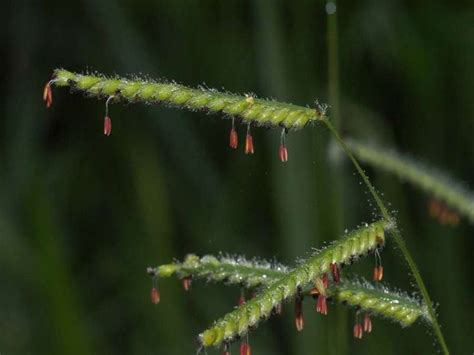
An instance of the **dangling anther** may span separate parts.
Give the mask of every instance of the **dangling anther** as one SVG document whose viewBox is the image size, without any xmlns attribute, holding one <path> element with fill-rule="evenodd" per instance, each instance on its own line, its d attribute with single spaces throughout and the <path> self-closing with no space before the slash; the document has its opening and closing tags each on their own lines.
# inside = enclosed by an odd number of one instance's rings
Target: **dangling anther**
<svg viewBox="0 0 474 355">
<path fill-rule="evenodd" d="M 240 347 L 240 355 L 251 355 L 251 348 L 249 344 L 248 338 L 248 334 L 247 333 L 246 340 L 243 340 Z"/>
<path fill-rule="evenodd" d="M 301 293 L 301 290 L 298 290 L 298 293 L 295 299 L 295 323 L 297 331 L 301 332 L 302 331 L 304 327 L 303 308 L 303 297 Z"/>
<path fill-rule="evenodd" d="M 106 101 L 105 108 L 104 127 L 104 135 L 109 136 L 110 136 L 112 129 L 112 124 L 111 119 L 109 115 L 109 107 L 108 107 L 110 102 L 114 97 L 112 94 Z"/>
<path fill-rule="evenodd" d="M 283 128 L 281 134 L 279 152 L 279 157 L 282 163 L 283 162 L 287 162 L 288 160 L 288 151 L 286 145 L 286 128 Z"/>
<path fill-rule="evenodd" d="M 315 283 L 315 287 L 317 290 L 318 295 L 316 309 L 317 312 L 323 314 L 323 315 L 327 315 L 328 311 L 326 290 L 328 286 L 327 275 L 326 273 L 324 278 L 317 278 Z"/>
<path fill-rule="evenodd" d="M 158 304 L 160 301 L 160 294 L 158 290 L 157 285 L 156 277 L 153 277 L 152 281 L 151 300 L 153 304 Z"/>
<path fill-rule="evenodd" d="M 381 257 L 379 253 L 378 249 L 375 249 L 375 253 L 374 251 L 375 257 L 375 265 L 373 275 L 373 280 L 376 281 L 381 281 L 383 278 L 383 274 L 384 270 L 382 264 Z"/>
<path fill-rule="evenodd" d="M 44 87 L 43 94 L 43 100 L 45 103 L 47 108 L 49 108 L 51 107 L 53 102 L 52 93 L 52 89 L 51 85 L 56 81 L 54 79 L 47 82 Z"/>
<path fill-rule="evenodd" d="M 246 303 L 245 296 L 245 289 L 242 287 L 240 291 L 240 295 L 238 301 L 238 305 L 239 307 Z"/>
<path fill-rule="evenodd" d="M 353 334 L 356 339 L 362 339 L 363 333 L 364 331 L 359 319 L 359 311 L 356 312 L 356 317 L 355 324 L 353 330 Z"/>
<path fill-rule="evenodd" d="M 340 271 L 337 263 L 331 263 L 330 265 L 333 278 L 334 283 L 339 283 L 340 281 Z"/>
<path fill-rule="evenodd" d="M 183 287 L 185 291 L 189 291 L 189 290 L 191 286 L 192 281 L 192 277 L 191 276 L 187 276 L 182 279 Z"/>
<path fill-rule="evenodd" d="M 237 133 L 235 127 L 235 119 L 236 118 L 232 117 L 232 127 L 230 132 L 229 145 L 232 149 L 237 149 L 238 143 L 238 138 Z"/>
<path fill-rule="evenodd" d="M 245 154 L 254 154 L 253 138 L 251 134 L 250 127 L 250 123 L 248 123 L 247 128 L 246 140 L 245 149 Z"/>
<path fill-rule="evenodd" d="M 372 330 L 372 324 L 370 316 L 367 312 L 364 317 L 363 324 L 363 328 L 364 332 L 370 333 Z"/>
</svg>

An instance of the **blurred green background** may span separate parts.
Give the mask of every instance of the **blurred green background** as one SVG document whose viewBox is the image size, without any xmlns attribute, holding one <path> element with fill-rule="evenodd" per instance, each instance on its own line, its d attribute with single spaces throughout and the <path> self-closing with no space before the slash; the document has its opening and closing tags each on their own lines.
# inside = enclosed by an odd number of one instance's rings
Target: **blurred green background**
<svg viewBox="0 0 474 355">
<path fill-rule="evenodd" d="M 54 106 L 47 111 L 41 99 L 42 89 L 54 68 L 173 79 L 192 86 L 200 84 L 302 104 L 328 101 L 327 15 L 322 1 L 124 1 L 7 1 L 0 14 L 0 63 L 3 71 L 0 86 L 0 191 L 0 354 L 194 354 L 196 334 L 233 307 L 240 292 L 236 288 L 195 283 L 191 292 L 185 294 L 178 280 L 159 282 L 163 302 L 153 307 L 149 299 L 151 284 L 145 267 L 183 258 L 187 252 L 202 254 L 222 252 L 258 256 L 290 264 L 363 221 L 373 220 L 374 207 L 349 162 L 334 150 L 326 129 L 321 124 L 287 135 L 290 160 L 285 166 L 278 161 L 279 131 L 254 129 L 255 155 L 250 157 L 228 148 L 229 119 L 141 104 L 110 106 L 114 132 L 107 138 L 102 135 L 104 103 L 54 88 Z M 341 128 L 344 135 L 372 141 L 409 153 L 450 173 L 467 186 L 473 187 L 474 2 L 365 0 L 338 3 Z M 445 335 L 453 354 L 471 354 L 474 348 L 473 263 L 473 226 L 463 219 L 458 227 L 443 227 L 427 215 L 428 196 L 388 175 L 368 167 L 368 172 L 398 218 L 400 227 L 416 259 L 437 307 Z M 351 337 L 355 311 L 334 305 L 326 318 L 313 312 L 313 302 L 305 302 L 306 328 L 298 335 L 293 325 L 293 304 L 285 305 L 282 317 L 272 319 L 249 336 L 255 354 L 435 354 L 435 335 L 421 324 L 405 329 L 384 320 L 374 319 L 374 333 L 358 342 Z M 389 242 L 383 256 L 386 282 L 410 292 L 414 289 L 401 253 Z M 367 257 L 350 271 L 370 277 L 373 260 Z M 241 143 L 245 128 L 239 127 Z"/>
</svg>

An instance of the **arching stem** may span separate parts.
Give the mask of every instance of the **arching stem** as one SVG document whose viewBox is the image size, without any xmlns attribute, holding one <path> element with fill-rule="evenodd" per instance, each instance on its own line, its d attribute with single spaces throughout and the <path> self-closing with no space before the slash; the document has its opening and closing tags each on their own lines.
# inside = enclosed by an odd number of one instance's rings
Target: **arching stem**
<svg viewBox="0 0 474 355">
<path fill-rule="evenodd" d="M 408 249 L 403 238 L 400 233 L 396 228 L 392 228 L 392 233 L 394 240 L 401 251 L 411 271 L 427 307 L 432 323 L 433 330 L 434 330 L 441 348 L 444 354 L 448 355 L 449 351 L 434 310 L 432 302 L 428 292 L 414 259 Z M 393 221 L 388 211 L 368 177 L 353 154 L 332 124 L 328 119 L 324 119 L 324 122 L 338 143 L 350 159 L 369 190 L 382 214 L 383 218 L 389 221 Z"/>
</svg>

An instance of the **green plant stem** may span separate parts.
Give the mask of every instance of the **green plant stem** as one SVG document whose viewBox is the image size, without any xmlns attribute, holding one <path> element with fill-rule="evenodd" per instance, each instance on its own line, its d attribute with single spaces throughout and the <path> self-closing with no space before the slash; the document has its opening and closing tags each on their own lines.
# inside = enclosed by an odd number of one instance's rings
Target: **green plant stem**
<svg viewBox="0 0 474 355">
<path fill-rule="evenodd" d="M 339 75 L 338 44 L 338 34 L 337 7 L 336 0 L 330 0 L 326 3 L 327 23 L 327 56 L 328 84 L 328 99 L 332 115 L 332 120 L 336 128 L 339 129 L 341 125 L 340 104 Z M 332 192 L 332 212 L 335 216 L 332 225 L 338 231 L 342 229 L 345 221 L 345 206 L 343 198 L 344 194 L 344 165 L 340 163 L 340 159 L 335 159 L 329 160 L 329 173 L 334 185 Z M 334 345 L 329 344 L 328 349 L 331 354 L 344 354 L 348 352 L 348 338 L 347 334 L 348 326 L 348 313 L 338 309 L 336 315 L 336 326 L 328 328 L 328 335 L 327 340 L 330 344 L 335 337 L 341 340 Z M 328 7 L 331 3 L 335 6 L 335 11 L 329 11 Z"/>
<path fill-rule="evenodd" d="M 432 302 L 428 292 L 414 259 L 408 249 L 403 238 L 397 229 L 393 227 L 392 232 L 394 239 L 401 251 L 411 271 L 420 291 L 429 313 L 433 329 L 444 354 L 448 355 L 449 351 L 434 310 Z M 329 120 L 325 119 L 324 122 L 338 143 L 350 159 L 369 190 L 381 212 L 384 219 L 393 223 L 393 220 L 374 187 L 347 145 Z"/>
</svg>

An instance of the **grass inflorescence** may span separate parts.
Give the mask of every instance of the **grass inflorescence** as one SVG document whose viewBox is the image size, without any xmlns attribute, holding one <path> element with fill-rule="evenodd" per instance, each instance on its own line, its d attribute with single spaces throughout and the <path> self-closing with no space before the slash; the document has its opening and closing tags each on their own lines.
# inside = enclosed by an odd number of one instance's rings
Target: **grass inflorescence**
<svg viewBox="0 0 474 355">
<path fill-rule="evenodd" d="M 454 179 L 439 171 L 409 157 L 396 152 L 360 142 L 353 139 L 347 139 L 346 143 L 354 153 L 361 161 L 380 169 L 396 175 L 401 179 L 409 182 L 451 207 L 469 219 L 471 223 L 474 223 L 474 193 L 458 183 Z"/>
<path fill-rule="evenodd" d="M 121 78 L 110 78 L 100 75 L 79 74 L 62 69 L 56 69 L 51 83 L 59 87 L 69 86 L 73 90 L 82 92 L 91 97 L 104 98 L 113 96 L 115 101 L 154 103 L 164 104 L 173 107 L 184 108 L 190 110 L 200 110 L 212 113 L 220 112 L 230 117 L 239 117 L 243 123 L 274 128 L 282 127 L 286 129 L 301 129 L 310 122 L 321 120 L 326 116 L 324 110 L 306 107 L 264 99 L 257 98 L 251 95 L 240 95 L 204 88 L 192 88 L 172 82 Z M 325 108 L 322 104 L 317 108 Z"/>
<path fill-rule="evenodd" d="M 323 275 L 331 272 L 331 265 L 340 265 L 352 262 L 369 251 L 383 246 L 385 241 L 385 230 L 388 226 L 385 221 L 379 221 L 356 230 L 343 237 L 300 264 L 277 281 L 271 284 L 255 297 L 243 305 L 216 321 L 214 325 L 199 335 L 202 347 L 217 346 L 246 334 L 250 327 L 256 326 L 259 321 L 269 317 L 274 309 L 280 306 L 281 302 L 295 295 L 299 289 L 305 288 L 309 285 L 315 284 L 317 288 Z M 319 287 L 319 293 L 325 292 L 324 287 Z"/>
</svg>

